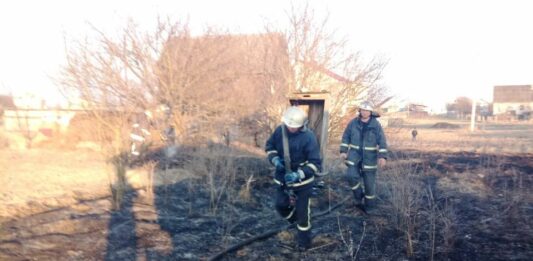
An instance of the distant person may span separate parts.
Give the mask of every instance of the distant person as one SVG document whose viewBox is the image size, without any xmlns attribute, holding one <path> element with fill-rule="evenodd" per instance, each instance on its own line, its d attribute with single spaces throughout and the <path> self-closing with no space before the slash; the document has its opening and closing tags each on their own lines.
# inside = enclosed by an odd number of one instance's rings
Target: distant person
<svg viewBox="0 0 533 261">
<path fill-rule="evenodd" d="M 157 110 L 158 118 L 158 128 L 160 131 L 160 137 L 164 144 L 165 145 L 164 150 L 165 159 L 168 160 L 173 158 L 177 154 L 176 135 L 176 130 L 172 123 L 172 118 L 173 114 L 172 109 L 167 103 L 163 103 L 158 106 Z"/>
<path fill-rule="evenodd" d="M 416 139 L 417 134 L 418 136 L 418 131 L 417 131 L 416 127 L 411 131 L 412 139 L 414 142 Z"/>
<path fill-rule="evenodd" d="M 134 156 L 140 156 L 146 149 L 148 145 L 148 140 L 151 135 L 149 129 L 152 123 L 151 122 L 153 117 L 150 111 L 146 110 L 144 113 L 136 115 L 130 134 L 131 149 L 130 153 Z"/>
<path fill-rule="evenodd" d="M 378 167 L 385 167 L 387 156 L 387 146 L 386 139 L 381 124 L 376 119 L 380 115 L 373 112 L 373 107 L 370 102 L 366 101 L 359 106 L 359 115 L 350 121 L 343 134 L 340 149 L 340 156 L 348 167 L 347 172 L 348 181 L 354 196 L 356 206 L 362 208 L 368 213 L 372 212 L 375 208 L 376 202 L 376 175 Z"/>
<path fill-rule="evenodd" d="M 176 134 L 174 126 L 171 123 L 172 112 L 169 106 L 165 104 L 162 104 L 155 109 L 151 110 L 146 110 L 142 113 L 135 115 L 130 134 L 131 149 L 130 151 L 132 155 L 138 157 L 148 150 L 151 145 L 156 142 L 155 137 L 151 137 L 152 130 L 157 130 L 160 139 L 163 143 L 166 157 L 173 157 L 175 154 L 176 148 Z"/>
<path fill-rule="evenodd" d="M 284 123 L 277 127 L 266 143 L 265 148 L 269 162 L 276 167 L 274 181 L 276 184 L 275 203 L 275 207 L 278 213 L 290 223 L 296 223 L 297 231 L 298 250 L 304 251 L 310 248 L 312 243 L 311 230 L 310 197 L 312 192 L 315 179 L 315 174 L 321 170 L 321 163 L 320 152 L 317 139 L 313 132 L 304 126 L 307 118 L 306 113 L 297 107 L 292 106 L 285 111 L 281 121 Z"/>
</svg>

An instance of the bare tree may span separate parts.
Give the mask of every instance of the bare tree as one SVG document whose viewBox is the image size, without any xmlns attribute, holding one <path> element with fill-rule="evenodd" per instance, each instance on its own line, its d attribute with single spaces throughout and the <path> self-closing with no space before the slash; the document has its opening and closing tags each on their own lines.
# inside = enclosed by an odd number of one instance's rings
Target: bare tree
<svg viewBox="0 0 533 261">
<path fill-rule="evenodd" d="M 287 43 L 290 71 L 284 74 L 290 87 L 289 92 L 308 91 L 326 91 L 330 93 L 330 105 L 329 109 L 330 115 L 329 133 L 335 133 L 344 128 L 341 124 L 348 108 L 365 99 L 369 99 L 377 103 L 385 99 L 386 90 L 384 86 L 378 84 L 381 78 L 383 69 L 386 63 L 380 59 L 375 58 L 365 63 L 359 52 L 352 52 L 348 46 L 348 40 L 344 37 L 338 37 L 336 30 L 329 28 L 329 15 L 322 19 L 316 17 L 311 7 L 307 4 L 303 6 L 292 6 L 288 13 L 289 27 L 283 31 Z M 278 115 L 269 117 L 279 119 L 281 112 L 275 108 L 266 114 L 270 115 L 274 112 L 278 112 Z M 280 104 L 273 104 L 273 108 L 276 106 Z"/>
<path fill-rule="evenodd" d="M 453 103 L 448 103 L 446 104 L 446 108 L 448 112 L 456 112 L 460 118 L 464 118 L 471 113 L 472 107 L 472 101 L 470 98 L 466 97 L 457 97 Z"/>
<path fill-rule="evenodd" d="M 198 137 L 209 139 L 213 136 L 223 132 L 227 133 L 244 118 L 254 116 L 258 109 L 265 105 L 270 93 L 276 93 L 275 89 L 287 87 L 276 76 L 276 72 L 281 66 L 273 65 L 284 59 L 271 53 L 283 51 L 283 43 L 275 37 L 267 36 L 233 36 L 225 32 L 216 32 L 208 27 L 201 36 L 193 37 L 186 23 L 174 23 L 160 20 L 154 32 L 142 32 L 132 21 L 118 36 L 111 37 L 95 29 L 99 37 L 94 41 L 79 42 L 67 50 L 67 62 L 60 79 L 66 93 L 79 96 L 82 100 L 96 133 L 107 157 L 115 164 L 119 181 L 123 180 L 124 169 L 128 160 L 126 156 L 129 146 L 129 132 L 132 118 L 146 109 L 152 109 L 161 104 L 169 105 L 172 113 L 169 124 L 173 125 L 179 142 L 184 143 Z"/>
<path fill-rule="evenodd" d="M 143 32 L 132 22 L 113 38 L 95 29 L 99 36 L 93 41 L 86 40 L 78 42 L 67 49 L 67 63 L 63 70 L 60 80 L 67 95 L 78 96 L 83 102 L 83 106 L 90 120 L 90 128 L 102 146 L 102 150 L 105 155 L 116 168 L 116 182 L 112 187 L 116 195 L 116 204 L 120 206 L 121 195 L 125 186 L 125 170 L 128 163 L 128 154 L 130 143 L 129 136 L 132 118 L 146 109 L 154 108 L 159 104 L 164 102 L 168 104 L 181 102 L 173 105 L 174 109 L 187 107 L 187 99 L 175 99 L 184 90 L 171 85 L 165 84 L 165 79 L 177 78 L 176 70 L 167 70 L 163 65 L 166 55 L 165 48 L 170 39 L 179 38 L 189 39 L 190 35 L 187 24 L 174 23 L 160 20 L 154 32 Z M 175 126 L 182 126 L 186 118 L 179 113 L 175 113 L 173 118 Z M 185 82 L 181 86 L 188 87 Z"/>
<path fill-rule="evenodd" d="M 194 88 L 194 92 L 183 92 L 175 91 L 170 93 L 170 98 L 179 99 L 173 104 L 185 104 L 185 109 L 177 112 L 194 119 L 193 124 L 196 128 L 201 130 L 201 135 L 224 135 L 227 144 L 234 129 L 244 128 L 246 133 L 254 135 L 275 128 L 274 121 L 265 114 L 264 108 L 272 109 L 271 103 L 278 104 L 286 97 L 288 85 L 284 74 L 289 71 L 286 45 L 281 34 L 277 33 L 246 35 L 214 34 L 201 36 L 186 40 L 182 39 L 172 39 L 167 47 L 168 53 L 177 53 L 168 57 L 169 63 L 163 63 L 166 70 L 176 70 L 180 73 L 181 79 L 189 79 L 193 80 L 165 79 L 163 85 L 174 86 L 181 83 L 189 84 L 189 88 Z M 187 52 L 175 51 L 189 47 Z M 202 60 L 205 55 L 208 60 L 209 64 Z M 176 75 L 179 73 L 169 73 L 163 75 Z M 190 54 L 182 57 L 183 52 Z M 198 75 L 199 79 L 190 79 Z M 195 46 L 194 51 L 189 48 Z M 283 108 L 277 108 L 280 112 Z"/>
<path fill-rule="evenodd" d="M 288 103 L 287 96 L 289 92 L 289 85 L 292 78 L 292 71 L 290 67 L 287 49 L 287 44 L 283 34 L 276 32 L 269 32 L 264 34 L 248 36 L 244 44 L 246 52 L 246 58 L 244 62 L 244 66 L 243 77 L 240 88 L 245 95 L 244 99 L 252 101 L 247 105 L 248 109 L 239 122 L 240 128 L 247 134 L 253 136 L 255 145 L 262 146 L 260 138 L 273 132 L 279 122 L 280 116 Z"/>
</svg>

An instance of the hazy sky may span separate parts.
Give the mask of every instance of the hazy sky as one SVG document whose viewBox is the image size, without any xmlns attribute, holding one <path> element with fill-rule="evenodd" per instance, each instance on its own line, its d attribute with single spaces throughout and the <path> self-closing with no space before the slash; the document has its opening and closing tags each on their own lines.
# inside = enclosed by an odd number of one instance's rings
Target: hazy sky
<svg viewBox="0 0 533 261">
<path fill-rule="evenodd" d="M 363 0 L 341 1 L 310 0 L 310 4 L 318 14 L 329 11 L 331 27 L 338 30 L 340 36 L 347 35 L 353 49 L 361 51 L 365 57 L 381 56 L 389 60 L 383 80 L 393 94 L 404 100 L 426 104 L 437 111 L 458 96 L 468 96 L 492 101 L 492 89 L 494 85 L 513 84 L 533 84 L 533 20 L 531 14 L 533 2 L 505 0 L 499 1 L 450 1 L 410 0 L 396 1 Z M 199 28 L 205 25 L 214 25 L 240 32 L 254 32 L 261 31 L 266 21 L 283 21 L 290 2 L 282 0 L 240 0 L 212 1 L 202 0 L 180 1 L 95 0 L 91 1 L 69 0 L 27 1 L 26 0 L 0 2 L 0 93 L 11 92 L 18 95 L 28 92 L 34 92 L 53 100 L 52 96 L 44 93 L 53 92 L 56 87 L 50 78 L 57 76 L 60 65 L 64 63 L 64 49 L 71 39 L 79 39 L 91 31 L 89 24 L 109 33 L 115 32 L 126 24 L 127 19 L 131 18 L 147 28 L 154 24 L 158 15 L 176 18 L 189 18 L 191 26 Z"/>
</svg>

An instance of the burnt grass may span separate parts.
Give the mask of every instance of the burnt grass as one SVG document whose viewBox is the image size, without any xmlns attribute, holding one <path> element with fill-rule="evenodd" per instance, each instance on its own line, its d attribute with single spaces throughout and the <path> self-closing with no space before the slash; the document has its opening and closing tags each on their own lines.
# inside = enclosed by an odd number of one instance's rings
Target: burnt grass
<svg viewBox="0 0 533 261">
<path fill-rule="evenodd" d="M 313 248 L 305 252 L 295 251 L 294 228 L 254 242 L 222 256 L 220 260 L 473 260 L 529 260 L 533 255 L 532 199 L 529 194 L 533 181 L 533 154 L 497 155 L 462 152 L 458 153 L 442 153 L 411 151 L 392 152 L 388 167 L 378 174 L 378 188 L 379 204 L 376 212 L 368 215 L 354 207 L 351 200 L 328 214 L 312 220 L 314 239 Z M 275 213 L 272 202 L 273 188 L 271 168 L 264 158 L 249 156 L 234 157 L 229 153 L 213 159 L 201 159 L 214 176 L 211 180 L 205 175 L 184 179 L 176 183 L 154 187 L 153 201 L 147 201 L 145 190 L 129 189 L 119 209 L 111 210 L 104 206 L 109 206 L 110 197 L 78 199 L 78 204 L 50 210 L 45 212 L 3 221 L 1 225 L 0 244 L 0 260 L 207 260 L 226 248 L 270 230 L 286 226 L 286 222 Z M 312 201 L 312 214 L 324 211 L 350 194 L 342 168 L 333 169 L 331 175 L 321 179 L 327 184 Z M 187 168 L 189 163 L 195 161 L 195 155 L 181 154 L 180 158 L 158 164 L 161 172 L 166 168 Z M 398 174 L 395 179 L 408 179 L 409 192 L 399 195 L 396 188 L 402 185 L 392 182 L 393 172 Z M 243 192 L 246 182 L 253 174 L 249 196 Z M 229 166 L 236 170 L 232 175 L 218 174 Z M 407 208 L 397 207 L 402 200 L 409 203 Z"/>
</svg>

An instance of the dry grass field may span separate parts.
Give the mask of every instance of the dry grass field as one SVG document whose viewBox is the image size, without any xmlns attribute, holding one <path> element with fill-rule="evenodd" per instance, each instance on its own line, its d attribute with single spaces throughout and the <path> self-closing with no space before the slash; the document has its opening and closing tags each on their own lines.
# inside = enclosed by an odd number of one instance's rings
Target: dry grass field
<svg viewBox="0 0 533 261">
<path fill-rule="evenodd" d="M 89 196 L 101 196 L 107 193 L 108 180 L 107 169 L 104 161 L 99 155 L 89 151 L 69 151 L 39 148 L 40 149 L 22 150 L 4 149 L 0 150 L 0 179 L 2 186 L 0 198 L 1 205 L 0 212 L 0 218 L 18 217 L 58 207 L 68 205 L 78 199 L 82 199 L 84 195 Z"/>
<path fill-rule="evenodd" d="M 170 166 L 147 162 L 127 171 L 128 191 L 120 209 L 113 209 L 109 189 L 113 177 L 112 171 L 97 151 L 86 149 L 62 149 L 37 146 L 29 151 L 5 147 L 0 149 L 0 260 L 192 260 L 207 259 L 231 245 L 285 224 L 274 212 L 270 198 L 272 191 L 269 166 L 261 153 L 236 148 L 180 149 L 181 153 Z M 387 167 L 380 171 L 378 178 L 380 203 L 377 214 L 369 216 L 357 210 L 349 203 L 330 214 L 314 220 L 314 248 L 304 253 L 295 252 L 291 244 L 294 230 L 287 231 L 240 248 L 223 256 L 224 260 L 461 260 L 528 260 L 533 254 L 533 228 L 530 221 L 533 216 L 533 199 L 529 191 L 533 183 L 533 124 L 490 123 L 471 133 L 468 122 L 446 121 L 460 127 L 456 129 L 432 128 L 439 120 L 407 121 L 402 127 L 388 128 L 387 133 L 391 154 Z M 326 187 L 312 203 L 314 213 L 326 210 L 350 193 L 344 178 L 345 167 L 330 165 L 331 175 L 325 177 Z M 410 131 L 416 126 L 419 133 L 416 141 L 411 140 Z M 335 141 L 331 141 L 332 151 L 336 151 Z M 336 162 L 332 153 L 328 162 Z"/>
<path fill-rule="evenodd" d="M 387 135 L 390 146 L 405 149 L 413 149 L 424 151 L 459 152 L 463 151 L 479 153 L 533 153 L 533 123 L 521 122 L 509 123 L 501 122 L 477 123 L 474 132 L 470 132 L 470 122 L 466 121 L 435 119 L 430 120 L 426 119 L 414 119 L 407 122 L 400 127 L 393 127 L 388 129 Z M 411 129 L 417 128 L 418 133 L 415 143 L 411 138 Z M 455 126 L 458 129 L 444 127 Z M 439 123 L 446 123 L 438 127 Z"/>
</svg>

